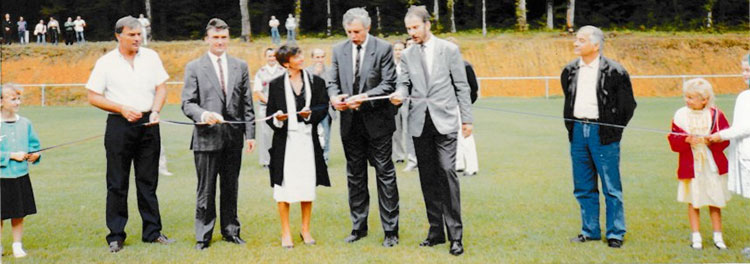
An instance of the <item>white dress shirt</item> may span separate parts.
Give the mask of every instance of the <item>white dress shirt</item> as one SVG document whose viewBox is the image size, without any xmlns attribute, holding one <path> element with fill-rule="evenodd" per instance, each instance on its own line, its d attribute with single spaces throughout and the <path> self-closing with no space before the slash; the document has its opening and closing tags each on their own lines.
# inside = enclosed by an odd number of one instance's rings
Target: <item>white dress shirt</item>
<svg viewBox="0 0 750 264">
<path fill-rule="evenodd" d="M 360 57 L 360 65 L 359 69 L 361 72 L 363 63 L 364 56 L 366 52 L 366 47 L 369 40 L 369 34 L 365 37 L 365 41 L 361 44 Z M 358 46 L 353 43 L 352 44 L 352 71 L 354 74 L 356 67 L 356 61 L 357 47 Z M 360 71 L 360 78 L 364 78 L 363 77 Z M 354 75 L 351 76 L 352 80 L 354 80 Z M 361 83 L 362 79 L 360 79 Z"/>
<path fill-rule="evenodd" d="M 226 93 L 231 90 L 230 85 L 228 81 L 228 76 L 227 59 L 226 52 L 222 53 L 222 55 L 221 56 L 217 56 L 212 53 L 209 50 L 208 54 L 211 61 L 217 77 L 217 80 L 223 80 L 225 92 Z M 221 75 L 218 66 L 217 59 L 221 58 L 221 64 L 223 75 Z"/>
<path fill-rule="evenodd" d="M 253 92 L 264 92 L 265 95 L 267 95 L 267 89 L 270 81 L 279 76 L 283 73 L 285 69 L 277 64 L 273 67 L 272 67 L 267 64 L 260 69 L 259 69 L 254 78 L 253 85 Z"/>
<path fill-rule="evenodd" d="M 76 32 L 80 32 L 84 31 L 85 24 L 86 26 L 85 20 L 81 19 L 80 20 L 76 20 L 72 23 L 74 23 L 74 29 Z"/>
<path fill-rule="evenodd" d="M 155 96 L 156 86 L 161 84 L 168 80 L 169 76 L 163 66 L 158 54 L 154 51 L 148 48 L 140 47 L 138 52 L 134 57 L 132 66 L 116 48 L 98 59 L 86 85 L 87 89 L 103 95 L 107 99 L 118 104 L 132 107 L 141 112 L 146 112 L 151 110 Z"/>
<path fill-rule="evenodd" d="M 426 41 L 421 44 L 425 47 L 423 49 L 425 56 L 425 61 L 427 69 L 428 76 L 431 75 L 433 66 L 435 47 L 435 43 L 434 39 L 437 38 L 433 35 Z M 422 48 L 418 45 L 417 46 L 418 48 Z"/>
<path fill-rule="evenodd" d="M 597 85 L 600 61 L 600 56 L 598 56 L 589 64 L 584 63 L 583 59 L 579 59 L 579 69 L 577 78 L 576 95 L 573 113 L 574 117 L 578 118 L 595 119 L 599 119 L 599 112 L 597 94 Z"/>
</svg>

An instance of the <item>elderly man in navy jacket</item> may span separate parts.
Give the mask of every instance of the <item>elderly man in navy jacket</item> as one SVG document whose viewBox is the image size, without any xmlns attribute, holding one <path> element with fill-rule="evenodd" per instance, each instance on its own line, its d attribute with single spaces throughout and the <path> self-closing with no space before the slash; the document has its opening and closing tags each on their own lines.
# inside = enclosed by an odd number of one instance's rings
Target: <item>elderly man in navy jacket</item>
<svg viewBox="0 0 750 264">
<path fill-rule="evenodd" d="M 580 56 L 564 68 L 561 77 L 562 89 L 565 97 L 564 114 L 569 139 L 573 170 L 574 194 L 581 208 L 582 224 L 581 233 L 570 241 L 579 243 L 602 239 L 599 220 L 599 193 L 597 181 L 597 173 L 601 181 L 606 204 L 606 236 L 609 248 L 621 248 L 626 233 L 622 189 L 619 170 L 620 144 L 623 130 L 633 115 L 636 105 L 628 73 L 620 64 L 601 55 L 604 41 L 604 33 L 594 26 L 584 26 L 577 32 L 575 44 L 575 53 Z"/>
</svg>

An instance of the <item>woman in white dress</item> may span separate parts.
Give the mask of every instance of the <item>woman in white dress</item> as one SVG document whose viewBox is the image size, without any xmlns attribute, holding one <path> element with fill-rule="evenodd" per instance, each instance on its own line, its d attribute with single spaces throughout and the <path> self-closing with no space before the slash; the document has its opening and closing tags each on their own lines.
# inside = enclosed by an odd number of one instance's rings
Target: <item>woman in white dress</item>
<svg viewBox="0 0 750 264">
<path fill-rule="evenodd" d="M 743 90 L 736 99 L 732 126 L 728 129 L 711 135 L 710 140 L 715 143 L 728 140 L 731 142 L 728 152 L 729 164 L 729 171 L 728 175 L 729 181 L 728 186 L 729 190 L 746 198 L 750 198 L 750 90 Z M 741 60 L 742 74 L 746 85 L 750 85 L 750 54 L 746 54 Z M 750 247 L 743 249 L 743 253 L 750 257 Z"/>
<path fill-rule="evenodd" d="M 274 117 L 266 121 L 274 131 L 270 152 L 271 156 L 269 168 L 272 186 L 274 190 L 273 196 L 277 203 L 281 222 L 281 243 L 283 248 L 292 249 L 293 243 L 289 223 L 289 203 L 301 202 L 302 225 L 300 235 L 305 244 L 314 244 L 315 242 L 310 232 L 310 222 L 312 211 L 312 202 L 315 198 L 315 189 L 316 185 L 330 186 L 326 165 L 318 136 L 318 123 L 327 116 L 328 99 L 324 80 L 303 70 L 304 58 L 300 49 L 296 45 L 284 44 L 276 51 L 276 59 L 288 71 L 270 82 L 266 115 Z"/>
</svg>

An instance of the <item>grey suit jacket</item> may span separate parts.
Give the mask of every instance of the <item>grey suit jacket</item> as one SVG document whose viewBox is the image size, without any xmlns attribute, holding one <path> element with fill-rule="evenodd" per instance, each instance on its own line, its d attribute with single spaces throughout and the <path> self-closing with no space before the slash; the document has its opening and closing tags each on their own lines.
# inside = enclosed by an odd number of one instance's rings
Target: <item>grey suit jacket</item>
<svg viewBox="0 0 750 264">
<path fill-rule="evenodd" d="M 421 52 L 418 46 L 414 45 L 403 52 L 401 58 L 401 73 L 398 78 L 396 89 L 401 95 L 408 96 L 410 101 L 409 106 L 408 129 L 410 136 L 419 137 L 422 133 L 425 121 L 425 112 L 429 111 L 432 120 L 439 133 L 446 134 L 459 131 L 456 107 L 460 108 L 461 119 L 463 123 L 472 123 L 470 92 L 463 61 L 459 48 L 454 44 L 445 40 L 432 36 L 435 47 L 433 57 L 433 63 L 429 83 L 425 83 L 424 72 L 421 61 Z"/>
<path fill-rule="evenodd" d="M 368 34 L 368 39 L 360 69 L 360 82 L 358 88 L 353 87 L 354 78 L 352 57 L 356 54 L 352 54 L 352 42 L 348 40 L 333 47 L 332 62 L 327 79 L 327 88 L 330 98 L 340 94 L 357 95 L 359 90 L 370 97 L 387 95 L 395 91 L 396 75 L 391 46 L 388 42 Z M 358 111 L 362 114 L 367 134 L 372 138 L 375 138 L 394 133 L 395 129 L 395 107 L 386 100 L 364 102 Z M 347 138 L 351 129 L 351 121 L 353 114 L 353 109 L 341 112 L 341 134 L 343 139 Z"/>
<path fill-rule="evenodd" d="M 205 54 L 199 58 L 188 63 L 185 69 L 184 85 L 181 96 L 183 113 L 194 122 L 201 122 L 201 116 L 206 111 L 221 113 L 225 121 L 254 121 L 254 114 L 248 67 L 245 62 L 227 55 L 228 81 L 226 85 L 227 95 L 223 92 L 215 70 L 208 54 Z M 255 127 L 254 122 L 244 124 L 219 124 L 211 126 L 203 125 L 194 127 L 191 145 L 191 149 L 195 151 L 214 151 L 229 147 L 243 148 L 243 139 L 254 139 Z"/>
</svg>

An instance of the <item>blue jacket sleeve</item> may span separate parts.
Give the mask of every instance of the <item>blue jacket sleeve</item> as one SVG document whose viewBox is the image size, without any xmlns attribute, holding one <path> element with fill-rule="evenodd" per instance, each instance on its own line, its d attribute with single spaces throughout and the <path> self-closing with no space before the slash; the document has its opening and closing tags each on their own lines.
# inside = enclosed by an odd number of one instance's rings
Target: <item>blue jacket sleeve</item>
<svg viewBox="0 0 750 264">
<path fill-rule="evenodd" d="M 29 121 L 27 130 L 28 132 L 28 136 L 29 152 L 37 151 L 41 149 L 41 146 L 40 141 L 30 122 Z M 37 164 L 41 159 L 41 155 L 40 158 L 36 160 L 33 164 Z"/>
</svg>

